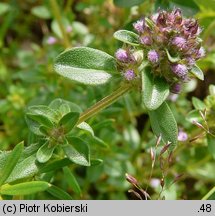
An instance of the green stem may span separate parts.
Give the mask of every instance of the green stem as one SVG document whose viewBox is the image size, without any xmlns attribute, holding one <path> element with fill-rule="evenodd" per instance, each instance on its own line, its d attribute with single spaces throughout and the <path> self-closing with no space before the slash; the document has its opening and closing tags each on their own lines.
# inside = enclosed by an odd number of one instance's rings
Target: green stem
<svg viewBox="0 0 215 216">
<path fill-rule="evenodd" d="M 204 200 L 208 200 L 209 197 L 214 193 L 215 193 L 215 187 L 214 187 L 201 199 Z"/>
<path fill-rule="evenodd" d="M 127 92 L 132 88 L 132 86 L 131 84 L 127 84 L 120 87 L 109 95 L 104 98 L 82 113 L 77 124 L 79 124 L 85 121 L 89 118 L 93 116 L 113 103 L 120 97 Z"/>
<path fill-rule="evenodd" d="M 65 48 L 71 47 L 70 46 L 70 44 L 69 39 L 63 24 L 62 21 L 61 15 L 60 11 L 59 6 L 56 0 L 50 0 L 50 2 L 52 9 L 53 14 L 56 19 L 57 22 L 60 28 L 63 38 L 63 40 Z"/>
</svg>

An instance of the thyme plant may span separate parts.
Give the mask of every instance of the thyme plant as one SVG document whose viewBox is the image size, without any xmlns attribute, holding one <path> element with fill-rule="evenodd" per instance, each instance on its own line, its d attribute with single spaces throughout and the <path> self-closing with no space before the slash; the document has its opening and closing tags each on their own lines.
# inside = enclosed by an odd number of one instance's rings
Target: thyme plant
<svg viewBox="0 0 215 216">
<path fill-rule="evenodd" d="M 172 11 L 161 10 L 157 13 L 149 17 L 144 17 L 133 23 L 134 31 L 120 30 L 114 33 L 114 38 L 122 42 L 122 47 L 117 49 L 113 57 L 103 51 L 87 47 L 77 47 L 65 50 L 54 60 L 54 69 L 58 74 L 78 83 L 94 86 L 100 85 L 100 89 L 104 85 L 113 82 L 118 83 L 114 91 L 84 111 L 75 103 L 58 98 L 51 102 L 48 106 L 42 105 L 30 106 L 26 112 L 26 122 L 36 142 L 25 148 L 21 142 L 12 151 L 0 154 L 0 193 L 3 199 L 6 195 L 21 196 L 45 190 L 63 199 L 72 199 L 69 194 L 51 184 L 50 178 L 46 175 L 47 181 L 41 180 L 39 175 L 45 175 L 50 171 L 64 166 L 64 173 L 67 173 L 75 191 L 80 194 L 80 189 L 77 182 L 67 166 L 72 163 L 84 166 L 91 166 L 101 163 L 101 159 L 91 158 L 90 143 L 95 142 L 104 145 L 103 141 L 96 136 L 91 126 L 86 121 L 92 117 L 98 115 L 100 111 L 111 105 L 124 95 L 132 91 L 140 95 L 139 107 L 147 110 L 153 132 L 162 144 L 161 154 L 168 151 L 170 155 L 178 143 L 178 127 L 173 114 L 166 100 L 171 93 L 179 94 L 183 84 L 189 82 L 194 76 L 204 81 L 204 74 L 195 62 L 206 55 L 200 37 L 202 30 L 196 19 L 183 17 L 180 8 Z M 133 184 L 137 184 L 136 179 L 127 174 L 127 179 Z M 152 148 L 151 155 L 153 161 L 156 156 L 156 152 Z M 215 135 L 209 134 L 207 138 L 213 137 Z M 69 44 L 67 39 L 64 44 Z M 53 3 L 53 9 L 57 6 Z"/>
</svg>

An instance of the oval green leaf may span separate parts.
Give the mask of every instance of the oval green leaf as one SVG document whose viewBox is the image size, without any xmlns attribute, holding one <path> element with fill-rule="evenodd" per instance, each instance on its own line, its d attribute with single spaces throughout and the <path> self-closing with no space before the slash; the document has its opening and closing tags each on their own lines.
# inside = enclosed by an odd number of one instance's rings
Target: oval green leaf
<svg viewBox="0 0 215 216">
<path fill-rule="evenodd" d="M 114 58 L 108 54 L 102 51 L 86 47 L 80 47 L 76 48 L 70 49 L 62 53 L 56 58 L 54 68 L 57 73 L 72 80 L 85 84 L 92 85 L 96 85 L 103 84 L 109 81 L 112 76 L 111 73 L 116 72 L 116 62 Z"/>
<path fill-rule="evenodd" d="M 159 108 L 153 111 L 149 111 L 149 115 L 152 129 L 156 136 L 160 136 L 161 135 L 164 142 L 167 143 L 168 141 L 172 143 L 171 148 L 172 149 L 174 148 L 177 143 L 178 131 L 177 124 L 172 112 L 166 102 L 164 102 Z"/>
<path fill-rule="evenodd" d="M 43 125 L 47 127 L 52 128 L 54 126 L 53 122 L 49 120 L 46 116 L 36 114 L 26 113 L 26 117 L 32 120 L 33 121 L 37 122 L 39 125 Z"/>
<path fill-rule="evenodd" d="M 80 195 L 81 194 L 81 190 L 79 185 L 75 177 L 72 173 L 70 169 L 68 167 L 64 167 L 63 169 L 65 177 L 65 178 L 68 184 L 74 191 L 76 193 Z"/>
<path fill-rule="evenodd" d="M 61 200 L 72 200 L 72 197 L 66 192 L 60 188 L 53 185 L 52 186 L 48 188 L 47 192 L 54 196 L 55 197 Z"/>
<path fill-rule="evenodd" d="M 126 30 L 119 30 L 115 32 L 113 36 L 114 36 L 114 38 L 125 43 L 135 46 L 139 46 L 139 36 L 133 32 Z"/>
<path fill-rule="evenodd" d="M 202 80 L 204 80 L 204 74 L 200 68 L 196 65 L 194 65 L 191 70 L 190 72 L 199 79 Z"/>
<path fill-rule="evenodd" d="M 76 137 L 67 137 L 67 141 L 68 143 L 62 146 L 65 153 L 70 160 L 75 163 L 84 166 L 90 166 L 90 155 L 89 148 L 87 143 L 81 139 Z"/>
<path fill-rule="evenodd" d="M 43 163 L 47 162 L 52 156 L 54 150 L 56 146 L 49 146 L 49 142 L 47 141 L 46 143 L 41 146 L 38 150 L 36 154 L 36 159 L 37 157 L 38 162 Z"/>
<path fill-rule="evenodd" d="M 74 127 L 78 121 L 79 119 L 80 114 L 77 112 L 70 112 L 68 113 L 61 118 L 59 122 L 59 126 L 63 126 L 65 134 L 69 133 Z"/>
<path fill-rule="evenodd" d="M 47 190 L 51 185 L 48 183 L 44 181 L 34 181 L 30 182 L 26 182 L 13 185 L 6 184 L 1 187 L 0 192 L 1 194 L 10 195 L 26 195 L 35 193 Z"/>
<path fill-rule="evenodd" d="M 195 122 L 193 121 L 197 122 L 201 122 L 202 120 L 202 118 L 199 112 L 199 110 L 193 110 L 189 112 L 186 117 L 187 118 L 185 119 L 191 123 Z"/>
<path fill-rule="evenodd" d="M 38 167 L 36 165 L 36 158 L 35 154 L 34 154 L 21 161 L 16 165 L 8 179 L 5 181 L 8 183 L 13 182 L 17 180 L 26 179 L 34 176 L 38 171 Z"/>
<path fill-rule="evenodd" d="M 0 171 L 0 186 L 6 181 L 12 172 L 16 165 L 22 153 L 23 149 L 23 142 L 22 142 L 18 144 L 17 144 L 12 151 L 12 152 L 9 153 L 9 156 L 8 156 L 4 165 Z"/>
<path fill-rule="evenodd" d="M 169 94 L 169 86 L 167 82 L 162 78 L 158 77 L 154 77 L 151 71 L 150 67 L 146 67 L 145 70 L 142 71 L 142 100 L 145 106 L 148 110 L 155 110 L 165 101 Z"/>
<path fill-rule="evenodd" d="M 198 110 L 202 110 L 206 109 L 206 104 L 205 106 L 204 102 L 199 99 L 195 97 L 192 97 L 192 103 L 195 109 Z"/>
</svg>

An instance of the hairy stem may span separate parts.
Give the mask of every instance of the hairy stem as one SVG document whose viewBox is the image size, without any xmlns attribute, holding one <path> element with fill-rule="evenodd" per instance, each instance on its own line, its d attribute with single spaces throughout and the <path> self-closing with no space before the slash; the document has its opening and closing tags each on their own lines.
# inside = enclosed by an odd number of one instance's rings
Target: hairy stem
<svg viewBox="0 0 215 216">
<path fill-rule="evenodd" d="M 117 101 L 117 99 L 130 90 L 131 90 L 132 86 L 131 84 L 125 84 L 123 85 L 109 95 L 104 98 L 95 104 L 91 107 L 84 111 L 81 115 L 77 124 L 79 124 L 85 121 L 89 118 L 93 116 L 99 112 L 100 111 L 104 109 L 116 101 Z"/>
<path fill-rule="evenodd" d="M 62 22 L 61 15 L 60 11 L 59 6 L 56 0 L 50 0 L 50 2 L 52 9 L 53 14 L 56 19 L 57 22 L 61 31 L 63 37 L 64 47 L 66 48 L 70 47 L 70 44 L 69 39 L 63 24 Z"/>
</svg>

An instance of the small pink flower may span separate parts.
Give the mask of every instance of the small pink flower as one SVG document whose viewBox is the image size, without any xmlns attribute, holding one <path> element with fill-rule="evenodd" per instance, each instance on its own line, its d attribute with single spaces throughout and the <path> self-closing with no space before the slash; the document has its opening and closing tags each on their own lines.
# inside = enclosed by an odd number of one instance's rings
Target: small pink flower
<svg viewBox="0 0 215 216">
<path fill-rule="evenodd" d="M 147 36 L 142 36 L 144 37 L 140 37 L 140 43 L 144 45 L 151 45 L 152 44 L 152 40 L 151 37 Z"/>
<path fill-rule="evenodd" d="M 151 63 L 155 64 L 156 63 L 159 61 L 159 56 L 158 52 L 154 50 L 150 50 L 148 53 L 148 59 Z"/>
<path fill-rule="evenodd" d="M 184 142 L 185 141 L 189 138 L 188 137 L 187 133 L 181 130 L 180 130 L 178 134 L 178 141 Z"/>
<path fill-rule="evenodd" d="M 198 50 L 197 57 L 198 58 L 203 58 L 204 57 L 206 53 L 204 48 L 202 47 Z"/>
<path fill-rule="evenodd" d="M 139 33 L 143 33 L 145 28 L 145 21 L 146 20 L 142 19 L 140 20 L 139 20 L 133 24 L 135 30 Z"/>
<path fill-rule="evenodd" d="M 171 66 L 171 68 L 174 74 L 175 74 L 180 78 L 185 79 L 186 76 L 188 72 L 188 70 L 186 66 L 187 65 L 181 64 L 175 64 Z"/>
<path fill-rule="evenodd" d="M 124 62 L 128 62 L 129 58 L 128 52 L 126 50 L 122 49 L 118 49 L 115 54 L 116 57 L 118 61 Z"/>
<path fill-rule="evenodd" d="M 135 74 L 134 70 L 130 69 L 129 69 L 125 71 L 124 76 L 126 80 L 130 81 L 134 79 L 136 75 Z"/>
<path fill-rule="evenodd" d="M 176 83 L 172 85 L 170 91 L 175 94 L 176 94 L 180 93 L 181 89 L 181 84 L 180 83 Z"/>
<path fill-rule="evenodd" d="M 182 37 L 178 36 L 174 38 L 173 37 L 172 44 L 174 45 L 180 49 L 181 49 L 185 48 L 186 44 L 186 40 Z"/>
<path fill-rule="evenodd" d="M 48 36 L 47 43 L 50 45 L 52 45 L 56 43 L 57 41 L 57 39 L 55 37 L 51 36 L 49 38 Z"/>
</svg>

